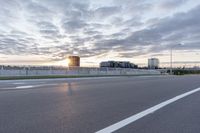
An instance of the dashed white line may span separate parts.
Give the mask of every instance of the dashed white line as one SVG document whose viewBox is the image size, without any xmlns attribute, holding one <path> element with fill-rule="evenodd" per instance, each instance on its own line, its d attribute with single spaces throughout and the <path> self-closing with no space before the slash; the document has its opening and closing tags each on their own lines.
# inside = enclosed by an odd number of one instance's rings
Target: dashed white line
<svg viewBox="0 0 200 133">
<path fill-rule="evenodd" d="M 33 85 L 21 86 L 17 86 L 16 89 L 21 89 L 32 88 L 45 86 L 49 86 L 58 85 L 58 84 L 53 83 L 51 84 L 47 84 Z"/>
<path fill-rule="evenodd" d="M 26 83 L 23 82 L 17 82 L 12 84 L 16 85 L 21 85 Z"/>
<path fill-rule="evenodd" d="M 24 89 L 29 88 L 33 88 L 35 86 L 30 86 L 32 85 L 28 86 L 19 86 L 15 88 L 18 89 Z"/>
<path fill-rule="evenodd" d="M 184 93 L 173 98 L 156 105 L 139 113 L 129 117 L 121 121 L 107 127 L 103 129 L 96 132 L 97 133 L 111 133 L 121 128 L 142 118 L 145 117 L 145 116 L 155 112 L 156 111 L 174 102 L 183 98 L 199 91 L 200 91 L 200 88 L 196 88 L 198 89 L 195 89 L 191 91 Z"/>
<path fill-rule="evenodd" d="M 27 89 L 40 87 L 45 86 L 55 86 L 60 84 L 54 83 L 51 84 L 47 84 L 33 85 L 29 85 L 19 86 L 8 88 L 1 88 L 0 90 L 12 90 L 23 89 Z"/>
<path fill-rule="evenodd" d="M 27 82 L 16 82 L 11 84 L 17 85 L 21 85 L 28 84 Z M 47 82 L 31 82 L 31 84 L 45 84 Z"/>
</svg>

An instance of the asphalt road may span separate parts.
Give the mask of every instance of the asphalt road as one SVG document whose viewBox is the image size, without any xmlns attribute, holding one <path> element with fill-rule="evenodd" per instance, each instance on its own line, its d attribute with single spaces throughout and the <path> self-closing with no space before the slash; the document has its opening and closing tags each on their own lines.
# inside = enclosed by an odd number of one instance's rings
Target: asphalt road
<svg viewBox="0 0 200 133">
<path fill-rule="evenodd" d="M 96 78 L 74 79 L 62 79 L 40 80 L 32 80 L 0 81 L 0 133 L 94 133 L 123 120 L 172 98 L 200 87 L 200 76 L 155 76 L 151 77 L 128 77 Z M 115 131 L 117 133 L 196 133 L 200 132 L 200 90 L 194 93 L 176 101 L 127 125 Z"/>
</svg>

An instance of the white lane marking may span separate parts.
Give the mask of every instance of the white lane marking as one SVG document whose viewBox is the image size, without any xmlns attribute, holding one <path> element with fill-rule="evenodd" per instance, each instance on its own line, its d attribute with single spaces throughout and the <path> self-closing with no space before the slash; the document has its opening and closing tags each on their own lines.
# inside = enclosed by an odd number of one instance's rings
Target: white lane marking
<svg viewBox="0 0 200 133">
<path fill-rule="evenodd" d="M 156 111 L 174 102 L 183 98 L 199 91 L 200 91 L 200 88 L 196 88 L 198 89 L 195 89 L 191 91 L 184 93 L 173 98 L 156 105 L 139 113 L 129 117 L 121 121 L 107 127 L 103 129 L 96 132 L 97 133 L 111 133 L 125 126 L 126 126 L 131 123 L 135 122 L 135 121 L 140 119 L 146 116 L 147 115 L 148 115 L 155 112 Z"/>
<path fill-rule="evenodd" d="M 24 82 L 14 82 L 16 83 L 11 83 L 15 85 L 19 85 L 28 84 Z M 43 84 L 47 82 L 45 82 L 31 82 L 31 84 Z"/>
<path fill-rule="evenodd" d="M 21 89 L 32 88 L 45 86 L 49 86 L 58 85 L 58 84 L 51 83 L 53 84 L 47 84 L 35 85 L 21 86 L 16 87 L 16 89 Z"/>
<path fill-rule="evenodd" d="M 24 89 L 28 88 L 32 88 L 35 87 L 30 85 L 28 86 L 19 86 L 15 88 L 17 89 Z"/>
<path fill-rule="evenodd" d="M 20 86 L 9 88 L 1 88 L 0 90 L 14 90 L 17 89 L 15 90 L 20 89 L 24 89 L 35 88 L 45 86 L 55 86 L 60 84 L 53 83 L 51 84 L 46 84 L 36 85 L 32 85 Z"/>
<path fill-rule="evenodd" d="M 15 83 L 12 84 L 16 85 L 21 85 L 26 83 L 23 82 L 19 82 Z"/>
</svg>

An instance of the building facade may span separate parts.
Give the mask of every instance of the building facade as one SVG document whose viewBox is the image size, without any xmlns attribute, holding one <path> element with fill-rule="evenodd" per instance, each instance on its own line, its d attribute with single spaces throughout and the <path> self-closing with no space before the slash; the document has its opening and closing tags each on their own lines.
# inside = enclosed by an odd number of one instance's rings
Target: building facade
<svg viewBox="0 0 200 133">
<path fill-rule="evenodd" d="M 138 66 L 132 63 L 125 61 L 104 61 L 106 62 L 102 62 L 100 63 L 100 67 L 117 68 L 137 68 Z"/>
<path fill-rule="evenodd" d="M 78 56 L 69 56 L 68 59 L 69 60 L 68 65 L 70 67 L 80 67 L 80 57 Z"/>
<path fill-rule="evenodd" d="M 151 69 L 158 69 L 159 67 L 159 59 L 155 58 L 152 58 L 148 59 L 148 68 Z"/>
</svg>

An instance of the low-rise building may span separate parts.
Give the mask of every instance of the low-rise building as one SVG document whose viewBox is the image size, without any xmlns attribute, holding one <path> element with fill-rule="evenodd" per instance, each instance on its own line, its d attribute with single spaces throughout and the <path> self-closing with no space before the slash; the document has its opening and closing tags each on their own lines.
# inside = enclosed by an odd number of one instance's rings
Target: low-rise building
<svg viewBox="0 0 200 133">
<path fill-rule="evenodd" d="M 148 59 L 148 68 L 151 69 L 158 69 L 159 67 L 159 59 L 155 58 L 152 58 Z"/>
<path fill-rule="evenodd" d="M 137 68 L 138 66 L 134 64 L 127 61 L 104 61 L 106 62 L 102 62 L 100 63 L 100 67 L 117 68 Z"/>
</svg>

